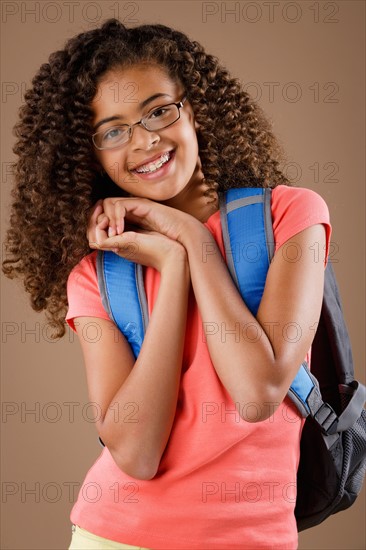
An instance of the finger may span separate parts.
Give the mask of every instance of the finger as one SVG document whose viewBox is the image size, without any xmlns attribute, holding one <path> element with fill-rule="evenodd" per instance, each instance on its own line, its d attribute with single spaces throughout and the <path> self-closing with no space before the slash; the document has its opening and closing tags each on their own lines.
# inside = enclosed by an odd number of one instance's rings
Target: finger
<svg viewBox="0 0 366 550">
<path fill-rule="evenodd" d="M 97 228 L 107 231 L 108 231 L 109 221 L 109 217 L 104 214 L 102 214 L 102 215 L 98 217 L 98 222 L 95 227 L 95 232 Z"/>
<path fill-rule="evenodd" d="M 106 198 L 108 199 L 104 199 L 103 204 L 104 211 L 108 217 L 109 219 L 109 224 L 108 235 L 111 237 L 115 235 L 116 235 L 117 231 L 116 227 L 115 210 L 115 201 L 110 198 Z"/>
<path fill-rule="evenodd" d="M 96 228 L 96 241 L 98 245 L 99 249 L 100 248 L 104 245 L 104 243 L 108 238 L 108 221 L 106 224 L 103 220 L 102 223 L 97 225 Z"/>
<path fill-rule="evenodd" d="M 114 252 L 120 256 L 124 258 L 133 260 L 139 250 L 138 239 L 136 232 L 130 231 L 132 232 L 125 232 L 121 235 L 116 236 L 113 238 L 107 238 L 102 242 L 101 247 L 104 250 L 110 250 Z"/>
<path fill-rule="evenodd" d="M 103 207 L 102 202 L 100 199 L 94 206 L 91 211 L 91 215 L 89 219 L 90 222 L 94 224 L 96 224 L 96 221 L 99 215 L 103 212 Z"/>
<path fill-rule="evenodd" d="M 94 248 L 100 249 L 102 247 L 103 243 L 108 237 L 107 230 L 109 221 L 106 215 L 94 228 L 93 232 L 91 232 L 89 240 L 89 247 Z"/>
<path fill-rule="evenodd" d="M 100 200 L 92 207 L 91 212 L 91 214 L 88 220 L 86 235 L 89 241 L 93 239 L 93 234 L 95 227 L 97 223 L 97 219 L 103 211 L 103 208 Z"/>
<path fill-rule="evenodd" d="M 97 226 L 101 229 L 106 229 L 109 237 L 113 236 L 116 234 L 112 227 L 109 227 L 110 223 L 110 221 L 108 217 L 105 213 L 103 213 L 98 216 L 97 221 Z"/>
<path fill-rule="evenodd" d="M 102 223 L 103 220 L 107 220 L 109 223 L 109 219 L 107 215 L 103 212 L 102 213 L 98 215 L 96 222 L 96 225 Z"/>
<path fill-rule="evenodd" d="M 116 226 L 116 230 L 117 234 L 122 234 L 125 229 L 125 223 L 126 209 L 122 201 L 117 201 L 115 204 L 115 212 Z"/>
<path fill-rule="evenodd" d="M 114 212 L 116 215 L 116 225 L 118 225 L 120 215 L 125 219 L 127 218 L 137 220 L 143 218 L 148 214 L 151 207 L 151 201 L 143 198 L 137 197 L 127 197 L 125 198 L 119 198 L 114 200 L 113 204 L 114 208 Z M 106 212 L 111 215 L 113 213 Z"/>
<path fill-rule="evenodd" d="M 106 231 L 108 231 L 108 229 L 110 225 L 110 221 L 109 217 L 104 214 L 99 220 L 99 221 L 96 226 L 96 228 L 102 229 Z"/>
</svg>

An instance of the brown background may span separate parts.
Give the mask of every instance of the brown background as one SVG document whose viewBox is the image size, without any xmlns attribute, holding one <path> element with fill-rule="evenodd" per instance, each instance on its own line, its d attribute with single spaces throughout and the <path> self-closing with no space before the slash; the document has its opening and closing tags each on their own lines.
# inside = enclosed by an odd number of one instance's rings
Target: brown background
<svg viewBox="0 0 366 550">
<path fill-rule="evenodd" d="M 200 42 L 248 86 L 247 91 L 256 97 L 274 123 L 274 130 L 288 153 L 288 171 L 295 184 L 314 189 L 324 197 L 329 207 L 333 226 L 332 253 L 353 345 L 357 376 L 364 382 L 364 299 L 365 117 L 364 104 L 365 82 L 365 5 L 363 1 L 309 2 L 201 2 L 197 1 L 79 2 L 2 2 L 2 231 L 6 227 L 10 197 L 11 178 L 7 172 L 13 158 L 11 129 L 16 120 L 23 92 L 41 63 L 69 37 L 115 14 L 127 24 L 162 23 L 175 27 Z M 69 333 L 62 341 L 51 342 L 43 314 L 32 312 L 26 295 L 18 284 L 2 278 L 2 401 L 7 414 L 2 421 L 2 549 L 65 549 L 71 537 L 69 513 L 85 474 L 101 451 L 93 422 L 93 410 L 87 408 L 88 398 L 82 357 L 77 340 Z M 365 549 L 365 498 L 363 493 L 352 508 L 327 520 L 324 524 L 300 535 L 300 549 Z"/>
</svg>

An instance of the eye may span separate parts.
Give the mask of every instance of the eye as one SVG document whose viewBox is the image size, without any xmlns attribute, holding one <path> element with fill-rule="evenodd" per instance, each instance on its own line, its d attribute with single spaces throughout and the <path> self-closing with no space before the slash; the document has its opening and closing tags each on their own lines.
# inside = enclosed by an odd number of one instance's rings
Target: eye
<svg viewBox="0 0 366 550">
<path fill-rule="evenodd" d="M 170 112 L 171 108 L 170 106 L 166 106 L 164 107 L 160 107 L 151 112 L 148 116 L 148 118 L 162 118 L 166 117 L 169 112 Z"/>
<path fill-rule="evenodd" d="M 119 127 L 115 127 L 111 128 L 104 133 L 102 138 L 103 142 L 114 141 L 115 141 L 121 138 L 121 136 L 125 135 L 127 130 L 123 127 L 117 126 Z"/>
</svg>

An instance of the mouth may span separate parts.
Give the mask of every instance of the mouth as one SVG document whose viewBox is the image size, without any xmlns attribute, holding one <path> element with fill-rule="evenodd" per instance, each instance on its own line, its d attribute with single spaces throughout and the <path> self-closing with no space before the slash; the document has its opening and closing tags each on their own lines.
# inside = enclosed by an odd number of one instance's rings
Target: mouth
<svg viewBox="0 0 366 550">
<path fill-rule="evenodd" d="M 162 171 L 163 167 L 170 165 L 172 159 L 173 159 L 175 153 L 175 150 L 167 151 L 161 154 L 151 161 L 140 165 L 136 168 L 130 171 L 141 176 L 147 176 L 151 174 L 155 174 Z"/>
</svg>

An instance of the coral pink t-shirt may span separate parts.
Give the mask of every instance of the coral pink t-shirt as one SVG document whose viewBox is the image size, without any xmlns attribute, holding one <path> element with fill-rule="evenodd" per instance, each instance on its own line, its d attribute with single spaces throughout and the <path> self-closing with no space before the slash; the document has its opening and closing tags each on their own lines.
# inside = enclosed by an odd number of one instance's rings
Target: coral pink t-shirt
<svg viewBox="0 0 366 550">
<path fill-rule="evenodd" d="M 181 382 L 175 418 L 168 444 L 162 457 L 157 475 L 149 481 L 134 479 L 119 469 L 106 446 L 88 471 L 70 515 L 71 522 L 97 535 L 118 542 L 155 549 L 199 550 L 260 549 L 284 550 L 297 548 L 298 538 L 294 513 L 296 497 L 296 475 L 299 458 L 299 445 L 303 421 L 293 404 L 286 398 L 273 415 L 263 422 L 251 423 L 244 421 L 237 412 L 233 402 L 218 378 L 210 358 L 196 301 L 191 300 L 189 306 Z M 278 185 L 272 192 L 272 216 L 276 249 L 297 233 L 314 224 L 324 224 L 326 231 L 325 265 L 327 260 L 331 231 L 328 209 L 323 199 L 311 190 Z M 109 319 L 100 298 L 96 272 L 96 251 L 80 261 L 70 274 L 67 287 L 69 306 L 66 320 L 75 331 L 73 320 L 81 315 Z M 145 285 L 150 315 L 158 292 L 160 274 L 148 267 L 145 271 Z M 220 212 L 215 212 L 204 225 L 210 230 L 224 256 L 220 217 Z"/>
</svg>

